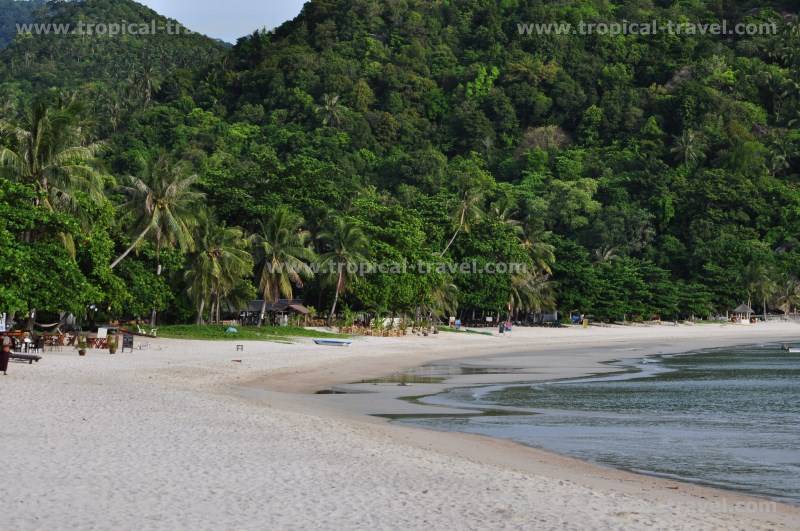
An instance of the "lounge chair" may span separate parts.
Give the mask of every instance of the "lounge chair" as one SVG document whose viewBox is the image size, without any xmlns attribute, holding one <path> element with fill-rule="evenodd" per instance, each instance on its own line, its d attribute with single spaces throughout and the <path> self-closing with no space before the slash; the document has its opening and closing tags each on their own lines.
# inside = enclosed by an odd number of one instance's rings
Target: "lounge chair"
<svg viewBox="0 0 800 531">
<path fill-rule="evenodd" d="M 151 328 L 149 332 L 148 331 L 137 324 L 137 331 L 139 335 L 147 336 L 156 338 L 158 329 L 156 328 Z"/>
</svg>

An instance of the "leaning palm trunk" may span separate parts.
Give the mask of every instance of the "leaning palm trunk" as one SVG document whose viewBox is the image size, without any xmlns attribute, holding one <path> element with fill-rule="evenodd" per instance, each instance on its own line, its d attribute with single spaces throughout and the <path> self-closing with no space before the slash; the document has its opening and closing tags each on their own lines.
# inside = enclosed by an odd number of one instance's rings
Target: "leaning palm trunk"
<svg viewBox="0 0 800 531">
<path fill-rule="evenodd" d="M 459 233 L 461 229 L 460 225 L 455 232 L 445 248 L 442 252 L 440 256 L 444 256 L 447 252 L 455 240 Z"/>
<path fill-rule="evenodd" d="M 343 278 L 343 273 L 341 269 L 340 269 L 337 281 L 334 300 L 332 306 L 331 311 L 328 317 L 328 324 L 329 328 L 332 325 L 332 321 L 334 317 L 338 301 L 340 291 Z"/>
<path fill-rule="evenodd" d="M 113 269 L 135 249 L 144 238 L 152 227 L 148 225 L 139 235 L 133 243 L 128 248 L 125 252 L 120 255 L 110 266 L 110 269 Z"/>
</svg>

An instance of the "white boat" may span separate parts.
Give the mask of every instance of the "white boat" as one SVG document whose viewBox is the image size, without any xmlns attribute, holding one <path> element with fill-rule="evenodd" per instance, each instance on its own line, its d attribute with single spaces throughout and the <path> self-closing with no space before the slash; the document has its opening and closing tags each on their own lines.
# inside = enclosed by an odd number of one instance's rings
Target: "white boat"
<svg viewBox="0 0 800 531">
<path fill-rule="evenodd" d="M 351 345 L 352 341 L 345 339 L 313 339 L 314 343 L 318 345 L 329 346 L 335 346 L 342 347 Z"/>
<path fill-rule="evenodd" d="M 800 347 L 792 347 L 788 348 L 788 350 L 789 353 L 800 353 Z"/>
</svg>

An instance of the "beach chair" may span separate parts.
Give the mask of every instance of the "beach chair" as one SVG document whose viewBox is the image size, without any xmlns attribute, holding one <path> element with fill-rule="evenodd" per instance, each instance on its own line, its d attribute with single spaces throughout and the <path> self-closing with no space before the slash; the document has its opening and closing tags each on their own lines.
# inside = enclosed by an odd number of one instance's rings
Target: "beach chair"
<svg viewBox="0 0 800 531">
<path fill-rule="evenodd" d="M 137 324 L 137 331 L 139 335 L 141 335 L 153 337 L 157 337 L 157 334 L 158 328 L 151 328 L 149 332 L 148 331 Z"/>
</svg>

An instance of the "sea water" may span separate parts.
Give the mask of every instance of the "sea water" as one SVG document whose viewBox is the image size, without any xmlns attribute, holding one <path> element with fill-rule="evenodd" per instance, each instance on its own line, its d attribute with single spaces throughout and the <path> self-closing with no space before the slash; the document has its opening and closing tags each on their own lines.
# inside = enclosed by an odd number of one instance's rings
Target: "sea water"
<svg viewBox="0 0 800 531">
<path fill-rule="evenodd" d="M 504 438 L 613 467 L 743 491 L 800 504 L 800 355 L 782 350 L 778 344 L 704 351 L 688 355 L 653 358 L 622 364 L 630 372 L 609 376 L 543 383 L 461 388 L 431 398 L 429 402 L 484 408 L 520 408 L 530 414 L 405 420 L 437 429 L 462 431 Z"/>
</svg>

